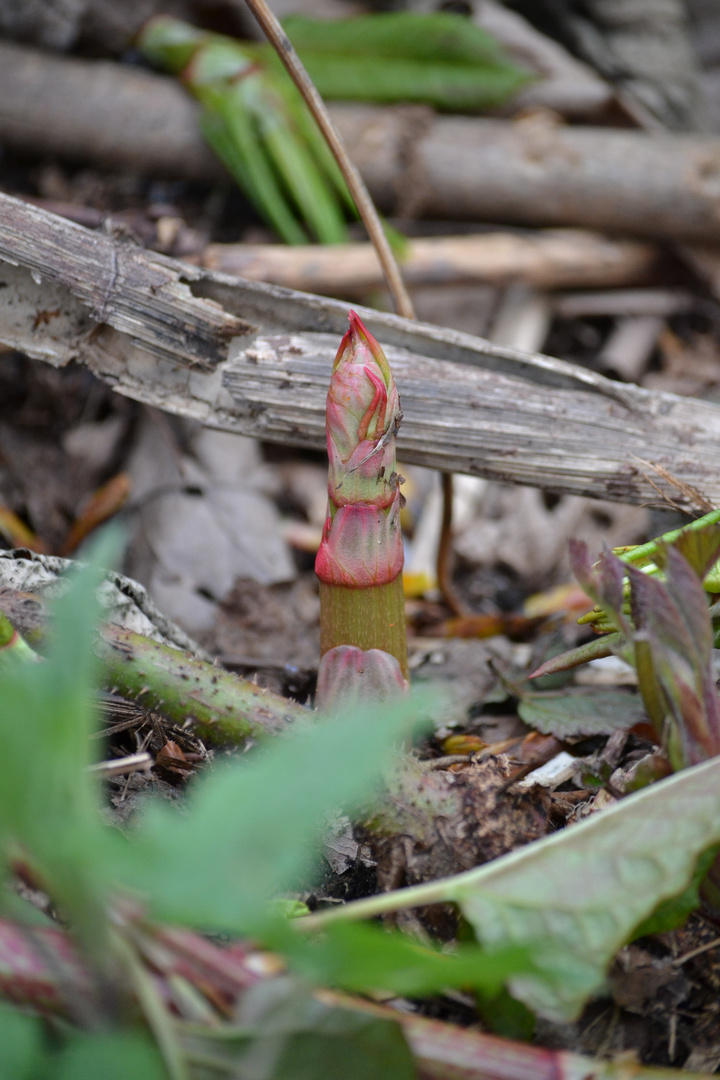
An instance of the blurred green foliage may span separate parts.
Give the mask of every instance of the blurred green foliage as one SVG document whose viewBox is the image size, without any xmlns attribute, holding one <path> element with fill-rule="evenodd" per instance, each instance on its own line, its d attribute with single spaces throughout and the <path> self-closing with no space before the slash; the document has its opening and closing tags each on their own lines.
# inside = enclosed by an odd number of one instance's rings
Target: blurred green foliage
<svg viewBox="0 0 720 1080">
<path fill-rule="evenodd" d="M 287 244 L 305 244 L 308 231 L 322 243 L 335 244 L 346 240 L 345 215 L 356 213 L 339 168 L 295 86 L 272 48 L 202 31 L 164 15 L 150 21 L 139 36 L 139 48 L 152 63 L 176 74 L 202 105 L 201 125 L 208 141 L 254 205 Z M 289 17 L 283 23 L 319 93 L 328 100 L 352 100 L 382 103 L 415 102 L 455 111 L 474 111 L 503 103 L 531 76 L 505 58 L 498 44 L 482 29 L 460 15 L 399 13 L 362 16 L 346 20 L 315 20 L 299 16 Z"/>
</svg>

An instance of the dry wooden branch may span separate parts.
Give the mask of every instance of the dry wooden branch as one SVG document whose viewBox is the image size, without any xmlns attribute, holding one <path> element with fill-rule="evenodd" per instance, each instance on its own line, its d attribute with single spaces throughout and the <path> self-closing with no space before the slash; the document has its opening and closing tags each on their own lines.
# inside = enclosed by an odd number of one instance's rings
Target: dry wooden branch
<svg viewBox="0 0 720 1080">
<path fill-rule="evenodd" d="M 76 359 L 123 394 L 213 426 L 287 444 L 320 448 L 324 446 L 324 400 L 332 358 L 347 321 L 347 306 L 341 302 L 212 273 L 128 245 L 127 241 L 87 230 L 8 196 L 0 196 L 0 341 L 58 366 Z M 504 348 L 464 334 L 361 308 L 362 319 L 383 344 L 397 377 L 406 416 L 398 441 L 402 461 L 623 502 L 656 501 L 657 495 L 646 475 L 650 461 L 720 504 L 720 410 L 716 405 L 618 384 L 561 360 Z"/>
<path fill-rule="evenodd" d="M 652 246 L 632 241 L 615 241 L 589 233 L 573 230 L 555 230 L 524 235 L 507 232 L 419 239 L 411 241 L 402 263 L 403 277 L 409 285 L 449 285 L 459 283 L 493 284 L 500 286 L 518 281 L 543 289 L 615 286 L 647 281 L 658 262 L 658 253 Z M 383 276 L 370 243 L 329 246 L 293 247 L 278 245 L 210 244 L 198 260 L 209 269 L 306 291 L 334 295 L 345 295 L 382 287 Z"/>
<path fill-rule="evenodd" d="M 2 250 L 5 261 L 29 269 L 37 299 L 47 298 L 37 315 L 36 331 L 42 324 L 52 326 L 52 337 L 59 333 L 66 317 L 62 302 L 56 307 L 53 300 L 57 290 L 67 286 L 85 310 L 83 317 L 73 330 L 83 336 L 105 322 L 157 356 L 172 355 L 174 362 L 210 370 L 225 357 L 227 344 L 231 337 L 249 332 L 250 326 L 212 302 L 197 300 L 175 266 L 167 265 L 160 255 L 150 259 L 130 238 L 90 231 L 51 214 L 33 210 L 21 201 L 7 199 L 3 201 L 2 226 Z M 11 322 L 18 310 L 4 312 Z M 5 298 L 6 307 L 12 307 L 10 293 Z"/>
<path fill-rule="evenodd" d="M 541 225 L 578 226 L 642 236 L 720 242 L 720 138 L 695 135 L 651 134 L 631 130 L 567 127 L 534 117 L 520 122 L 436 116 L 428 109 L 335 106 L 330 113 L 374 197 L 383 210 L 405 209 L 419 215 Z M 203 143 L 196 125 L 196 106 L 170 78 L 115 64 L 52 57 L 20 46 L 0 43 L 0 143 L 35 153 L 54 153 L 90 160 L 103 167 L 213 180 L 226 175 Z"/>
</svg>

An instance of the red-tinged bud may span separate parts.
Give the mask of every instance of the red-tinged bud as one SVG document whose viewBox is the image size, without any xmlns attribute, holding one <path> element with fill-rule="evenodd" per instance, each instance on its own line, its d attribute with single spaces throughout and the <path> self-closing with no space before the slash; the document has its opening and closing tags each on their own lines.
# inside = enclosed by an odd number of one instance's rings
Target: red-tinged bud
<svg viewBox="0 0 720 1080">
<path fill-rule="evenodd" d="M 380 346 L 364 327 L 357 315 L 350 312 L 350 329 L 343 338 L 334 362 L 326 408 L 327 443 L 330 462 L 329 497 L 338 505 L 361 501 L 382 505 L 392 502 L 395 477 L 395 456 L 394 437 L 401 419 L 398 394 L 388 363 Z"/>
<path fill-rule="evenodd" d="M 365 440 L 358 444 L 346 460 L 341 458 L 334 443 L 328 438 L 329 471 L 328 476 L 328 493 L 333 504 L 337 506 L 366 502 L 378 507 L 391 506 L 400 481 L 395 469 L 396 461 L 395 442 L 392 438 L 383 443 Z"/>
<path fill-rule="evenodd" d="M 333 517 L 327 517 L 315 566 L 316 574 L 324 583 L 359 589 L 391 583 L 402 570 L 403 562 L 402 539 L 397 518 L 399 513 L 399 492 L 395 504 L 389 511 L 368 505 L 340 506 Z"/>
<path fill-rule="evenodd" d="M 399 697 L 407 690 L 408 684 L 403 675 L 398 660 L 388 653 L 378 649 L 365 650 L 349 645 L 341 645 L 326 652 L 321 660 L 318 672 L 316 699 L 319 707 L 326 711 L 348 710 Z"/>
</svg>

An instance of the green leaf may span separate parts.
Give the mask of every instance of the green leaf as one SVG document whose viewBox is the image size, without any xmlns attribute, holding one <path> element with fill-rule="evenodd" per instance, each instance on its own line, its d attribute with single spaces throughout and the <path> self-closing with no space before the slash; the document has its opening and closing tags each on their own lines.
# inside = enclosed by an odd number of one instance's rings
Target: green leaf
<svg viewBox="0 0 720 1080">
<path fill-rule="evenodd" d="M 21 848 L 41 875 L 47 889 L 75 927 L 82 941 L 98 943 L 105 926 L 103 911 L 104 891 L 94 860 L 104 835 L 95 780 L 88 771 L 91 750 L 99 745 L 89 738 L 93 724 L 92 690 L 98 665 L 93 650 L 93 636 L 99 608 L 95 594 L 101 575 L 100 563 L 111 561 L 117 552 L 117 537 L 106 534 L 89 566 L 82 567 L 72 576 L 66 593 L 55 603 L 53 625 L 47 659 L 40 663 L 19 662 L 0 671 L 0 693 L 3 752 L 0 756 L 0 874 L 6 869 L 6 860 Z"/>
<path fill-rule="evenodd" d="M 699 579 L 703 579 L 720 555 L 720 524 L 711 524 L 698 528 L 695 522 L 695 527 L 681 532 L 672 543 L 672 547 L 680 553 L 690 566 Z M 665 566 L 666 556 L 663 547 L 659 543 L 656 558 L 659 566 Z"/>
<path fill-rule="evenodd" d="M 497 994 L 511 975 L 526 971 L 532 966 L 526 949 L 513 946 L 496 953 L 485 951 L 474 945 L 461 945 L 449 953 L 421 944 L 399 933 L 372 926 L 341 924 L 327 928 L 321 938 L 306 939 L 294 932 L 290 941 L 287 936 L 282 950 L 295 969 L 318 984 L 333 986 L 360 993 L 380 990 L 402 996 L 418 997 L 455 988 L 477 989 L 489 994 Z"/>
<path fill-rule="evenodd" d="M 632 692 L 615 689 L 593 689 L 577 688 L 570 690 L 523 694 L 518 705 L 518 713 L 526 723 L 544 734 L 551 734 L 561 739 L 573 735 L 589 736 L 596 735 L 608 735 L 617 730 L 628 729 L 647 718 L 641 699 Z"/>
<path fill-rule="evenodd" d="M 324 243 L 341 243 L 347 238 L 341 206 L 357 214 L 336 163 L 301 97 L 277 56 L 269 46 L 251 44 L 200 30 L 172 18 L 159 17 L 145 25 L 137 44 L 150 61 L 180 75 L 185 85 L 204 105 L 202 124 L 205 135 L 252 202 L 288 243 L 303 243 L 306 237 L 291 207 L 294 202 L 311 231 Z M 425 15 L 399 13 L 344 20 L 287 19 L 286 26 L 322 97 L 387 102 L 416 101 L 456 110 L 480 108 L 505 101 L 530 76 L 504 58 L 495 41 L 468 19 L 448 13 Z"/>
<path fill-rule="evenodd" d="M 328 100 L 352 100 L 388 104 L 403 102 L 433 105 L 438 108 L 456 112 L 481 110 L 503 103 L 527 81 L 527 76 L 510 65 L 499 62 L 458 65 L 442 62 L 438 57 L 432 63 L 398 58 L 382 61 L 374 57 L 351 54 L 336 57 L 315 52 L 303 52 L 302 59 L 311 78 Z"/>
<path fill-rule="evenodd" d="M 404 736 L 418 711 L 418 702 L 408 699 L 336 720 L 313 720 L 290 736 L 255 749 L 251 757 L 222 764 L 195 784 L 182 815 L 166 804 L 155 803 L 141 816 L 131 841 L 113 853 L 112 866 L 123 882 L 144 894 L 156 916 L 198 927 L 247 933 L 272 923 L 280 917 L 266 902 L 279 892 L 296 888 L 304 875 L 312 871 L 324 816 L 336 807 L 357 808 L 380 780 L 393 746 Z"/>
<path fill-rule="evenodd" d="M 266 111 L 258 120 L 260 132 L 277 171 L 304 217 L 322 244 L 341 244 L 347 236 L 343 217 L 337 203 L 333 189 L 328 187 L 326 179 L 309 151 L 300 140 L 289 138 L 282 113 Z"/>
<path fill-rule="evenodd" d="M 514 996 L 540 1014 L 556 1021 L 572 1020 L 579 1014 L 587 1000 L 601 988 L 606 969 L 615 953 L 663 901 L 679 896 L 691 881 L 699 858 L 710 846 L 720 843 L 720 759 L 716 758 L 654 784 L 582 822 L 459 876 L 352 903 L 328 917 L 311 916 L 315 926 L 435 903 L 457 902 L 480 942 L 490 950 L 515 944 L 527 947 L 539 971 L 510 978 L 509 987 Z"/>
<path fill-rule="evenodd" d="M 42 1045 L 43 1039 L 42 1025 L 37 1018 L 23 1013 L 16 1009 L 4 1004 L 0 1004 L 0 1076 L 9 1080 L 37 1080 L 44 1056 Z"/>
<path fill-rule="evenodd" d="M 700 856 L 690 883 L 681 893 L 661 902 L 652 914 L 635 929 L 633 935 L 634 939 L 655 934 L 666 933 L 684 924 L 690 914 L 698 908 L 701 902 L 700 888 L 718 853 L 718 845 L 714 845 Z"/>
<path fill-rule="evenodd" d="M 600 988 L 607 965 L 638 924 L 655 910 L 659 903 L 682 892 L 692 877 L 698 857 L 711 845 L 720 841 L 720 760 L 716 759 L 651 786 L 588 820 L 458 878 L 446 890 L 446 899 L 454 898 L 484 944 L 492 949 L 513 943 L 538 943 L 534 958 L 544 970 L 543 976 L 523 976 L 509 981 L 514 995 L 541 1014 L 558 1020 L 575 1018 L 589 996 Z"/>
<path fill-rule="evenodd" d="M 530 674 L 529 678 L 534 679 L 566 671 L 594 659 L 605 658 L 614 654 L 622 643 L 623 639 L 622 634 L 617 632 L 594 638 L 590 641 L 574 648 L 550 657 L 534 671 Z"/>
<path fill-rule="evenodd" d="M 665 579 L 649 576 L 631 566 L 627 568 L 631 587 L 631 612 L 637 630 L 633 635 L 640 688 L 657 729 L 667 741 L 668 755 L 674 768 L 680 768 L 720 753 L 720 704 L 712 667 L 713 634 L 706 598 L 700 579 L 677 549 L 669 547 L 664 551 Z"/>
<path fill-rule="evenodd" d="M 252 117 L 230 89 L 207 87 L 197 91 L 197 96 L 206 107 L 200 121 L 203 132 L 212 146 L 232 173 L 258 211 L 266 216 L 287 244 L 302 244 L 307 242 L 307 236 L 292 214 Z"/>
<path fill-rule="evenodd" d="M 72 1034 L 66 1045 L 52 1058 L 52 1065 L 47 1080 L 127 1080 L 167 1080 L 167 1073 L 158 1050 L 146 1033 L 129 1031 L 121 1032 Z"/>
<path fill-rule="evenodd" d="M 463 65 L 483 64 L 502 58 L 502 50 L 494 38 L 466 17 L 447 12 L 420 14 L 412 12 L 398 12 L 366 15 L 340 20 L 316 19 L 301 15 L 290 15 L 283 19 L 283 25 L 299 53 L 314 51 L 334 55 L 365 55 L 392 61 L 398 58 L 431 63 L 441 60 Z"/>
<path fill-rule="evenodd" d="M 328 100 L 358 100 L 391 103 L 406 101 L 425 103 L 453 111 L 480 109 L 503 102 L 531 77 L 529 73 L 507 60 L 497 42 L 469 19 L 446 11 L 427 14 L 400 12 L 367 15 L 343 20 L 318 20 L 298 15 L 286 17 L 283 24 L 320 94 Z"/>
</svg>

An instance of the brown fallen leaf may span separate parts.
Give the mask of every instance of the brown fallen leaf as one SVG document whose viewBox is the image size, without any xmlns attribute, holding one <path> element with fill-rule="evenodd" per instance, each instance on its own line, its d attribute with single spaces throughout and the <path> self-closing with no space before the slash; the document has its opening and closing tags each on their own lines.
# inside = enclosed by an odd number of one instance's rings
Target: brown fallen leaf
<svg viewBox="0 0 720 1080">
<path fill-rule="evenodd" d="M 159 767 L 167 770 L 171 772 L 185 776 L 192 770 L 193 766 L 179 745 L 172 740 L 168 740 L 156 755 L 155 764 Z"/>
<path fill-rule="evenodd" d="M 58 553 L 62 558 L 73 554 L 85 538 L 97 527 L 120 510 L 129 496 L 131 489 L 131 482 L 127 473 L 121 472 L 92 494 L 72 526 Z"/>
</svg>

